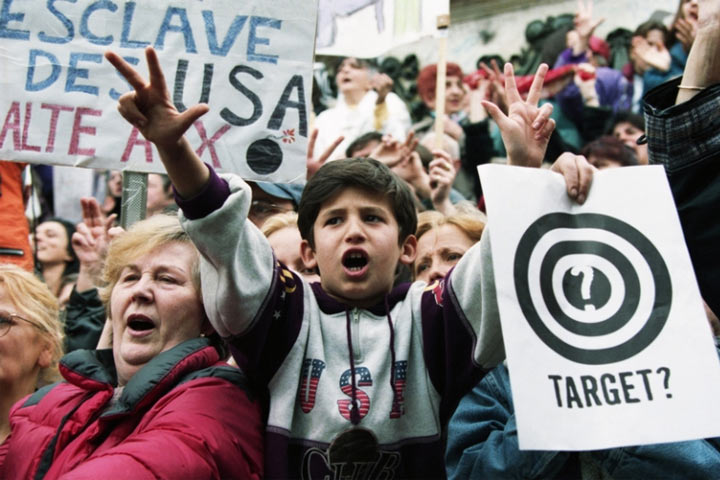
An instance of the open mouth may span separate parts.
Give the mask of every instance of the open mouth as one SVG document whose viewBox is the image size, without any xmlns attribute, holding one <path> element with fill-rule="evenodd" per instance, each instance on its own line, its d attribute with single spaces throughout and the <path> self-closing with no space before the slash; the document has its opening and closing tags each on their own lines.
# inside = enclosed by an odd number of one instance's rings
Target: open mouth
<svg viewBox="0 0 720 480">
<path fill-rule="evenodd" d="M 360 272 L 367 266 L 368 262 L 367 253 L 360 251 L 350 251 L 345 254 L 343 258 L 342 263 L 345 268 L 351 272 Z"/>
<path fill-rule="evenodd" d="M 135 331 L 145 331 L 154 329 L 155 327 L 154 323 L 148 318 L 144 316 L 138 315 L 132 315 L 129 319 L 127 324 L 129 328 Z"/>
</svg>

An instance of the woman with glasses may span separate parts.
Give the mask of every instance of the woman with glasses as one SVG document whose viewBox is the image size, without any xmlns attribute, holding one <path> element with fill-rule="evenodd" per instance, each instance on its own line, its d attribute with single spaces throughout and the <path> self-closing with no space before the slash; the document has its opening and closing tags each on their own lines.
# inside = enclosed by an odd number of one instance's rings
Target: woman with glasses
<svg viewBox="0 0 720 480">
<path fill-rule="evenodd" d="M 58 378 L 57 365 L 62 353 L 62 328 L 58 320 L 58 302 L 47 286 L 30 273 L 14 265 L 2 264 L 0 268 L 0 453 L 6 445 L 4 442 L 10 433 L 9 412 L 12 405 L 23 397 L 34 392 L 37 388 L 54 381 Z"/>
</svg>

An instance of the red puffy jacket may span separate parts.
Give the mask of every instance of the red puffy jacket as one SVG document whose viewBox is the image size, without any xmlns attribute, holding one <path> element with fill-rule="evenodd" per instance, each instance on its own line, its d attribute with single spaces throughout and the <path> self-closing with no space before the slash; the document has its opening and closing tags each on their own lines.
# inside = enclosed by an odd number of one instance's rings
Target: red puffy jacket
<svg viewBox="0 0 720 480">
<path fill-rule="evenodd" d="M 6 441 L 6 456 L 0 459 L 0 478 L 7 480 L 36 478 L 51 479 L 153 479 L 157 478 L 218 479 L 253 479 L 262 477 L 263 446 L 260 403 L 250 396 L 245 386 L 245 377 L 241 371 L 218 361 L 220 356 L 205 338 L 197 338 L 185 342 L 157 356 L 134 375 L 118 396 L 113 400 L 115 376 L 111 350 L 94 351 L 80 350 L 66 355 L 61 362 L 61 371 L 66 381 L 43 388 L 15 405 L 10 414 L 11 434 Z"/>
</svg>

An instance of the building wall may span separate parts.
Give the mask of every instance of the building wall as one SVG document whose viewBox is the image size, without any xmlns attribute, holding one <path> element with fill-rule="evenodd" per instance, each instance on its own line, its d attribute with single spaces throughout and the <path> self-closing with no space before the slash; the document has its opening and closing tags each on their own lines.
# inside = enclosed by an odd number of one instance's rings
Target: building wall
<svg viewBox="0 0 720 480">
<path fill-rule="evenodd" d="M 568 13 L 575 13 L 578 0 L 451 0 L 451 25 L 449 32 L 447 58 L 461 65 L 464 71 L 474 70 L 477 59 L 483 55 L 496 53 L 507 59 L 527 45 L 525 37 L 525 29 L 528 23 L 534 20 L 544 20 L 548 17 Z M 596 33 L 603 38 L 611 31 L 620 27 L 632 30 L 652 16 L 661 16 L 667 23 L 672 20 L 680 0 L 595 0 L 593 16 L 597 18 L 605 18 L 605 22 L 598 27 Z M 427 38 L 416 43 L 393 49 L 387 54 L 401 59 L 412 53 L 418 56 L 421 65 L 437 62 L 437 39 Z"/>
</svg>

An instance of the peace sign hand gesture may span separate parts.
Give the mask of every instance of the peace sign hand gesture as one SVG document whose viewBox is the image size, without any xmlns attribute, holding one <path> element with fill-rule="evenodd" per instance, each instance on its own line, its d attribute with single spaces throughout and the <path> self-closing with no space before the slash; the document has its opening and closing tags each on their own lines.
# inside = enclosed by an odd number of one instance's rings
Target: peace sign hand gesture
<svg viewBox="0 0 720 480">
<path fill-rule="evenodd" d="M 509 165 L 539 167 L 543 160 L 550 137 L 555 127 L 555 121 L 549 118 L 553 108 L 551 104 L 546 104 L 538 108 L 538 102 L 541 95 L 544 79 L 549 67 L 545 64 L 541 64 L 536 73 L 526 100 L 522 99 L 516 85 L 512 64 L 508 63 L 504 67 L 506 102 L 508 109 L 508 115 L 504 114 L 496 104 L 483 100 L 483 105 L 499 127 L 503 141 L 507 151 Z"/>
<path fill-rule="evenodd" d="M 171 100 L 156 52 L 151 46 L 145 50 L 149 74 L 149 83 L 134 68 L 118 55 L 113 52 L 106 52 L 105 57 L 123 76 L 135 90 L 121 96 L 118 103 L 118 110 L 123 117 L 140 131 L 145 138 L 155 144 L 172 183 L 181 197 L 189 198 L 200 192 L 209 178 L 209 171 L 192 149 L 184 136 L 185 131 L 198 119 L 208 111 L 209 107 L 204 104 L 198 104 L 181 113 L 175 107 Z"/>
<path fill-rule="evenodd" d="M 106 52 L 105 57 L 123 76 L 135 90 L 120 96 L 118 110 L 125 119 L 139 130 L 146 139 L 154 143 L 159 149 L 166 148 L 171 148 L 178 143 L 180 139 L 193 122 L 208 111 L 208 106 L 203 104 L 196 105 L 180 114 L 171 101 L 162 70 L 156 52 L 151 46 L 145 50 L 149 74 L 149 83 L 128 63 L 118 55 L 113 52 Z"/>
</svg>

